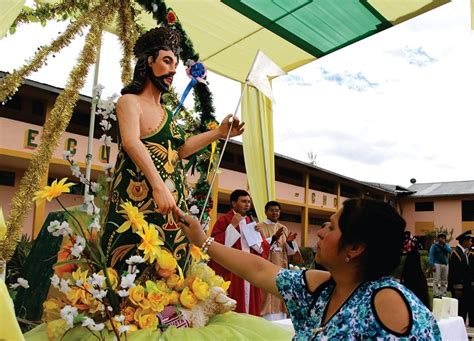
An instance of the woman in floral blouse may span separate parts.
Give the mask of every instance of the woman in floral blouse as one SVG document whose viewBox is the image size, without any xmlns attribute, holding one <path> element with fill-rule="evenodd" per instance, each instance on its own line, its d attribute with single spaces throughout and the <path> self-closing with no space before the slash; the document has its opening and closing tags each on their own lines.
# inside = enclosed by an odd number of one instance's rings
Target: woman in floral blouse
<svg viewBox="0 0 474 341">
<path fill-rule="evenodd" d="M 368 199 L 352 199 L 344 202 L 344 207 L 331 216 L 330 223 L 318 231 L 318 237 L 316 261 L 324 266 L 328 271 L 309 270 L 305 271 L 293 271 L 280 268 L 260 258 L 224 246 L 206 238 L 199 225 L 192 217 L 180 213 L 184 222 L 181 226 L 192 243 L 199 246 L 204 245 L 212 259 L 253 284 L 284 300 L 293 323 L 297 340 L 314 340 L 327 339 L 342 340 L 394 339 L 441 340 L 440 331 L 431 313 L 412 292 L 388 275 L 399 265 L 405 222 L 392 206 L 384 202 Z"/>
</svg>

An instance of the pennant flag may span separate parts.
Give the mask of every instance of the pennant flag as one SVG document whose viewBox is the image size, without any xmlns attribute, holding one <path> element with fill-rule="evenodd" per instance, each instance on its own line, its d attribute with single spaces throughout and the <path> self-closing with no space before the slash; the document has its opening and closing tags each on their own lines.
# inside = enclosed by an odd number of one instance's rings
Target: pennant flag
<svg viewBox="0 0 474 341">
<path fill-rule="evenodd" d="M 283 70 L 261 51 L 259 49 L 255 58 L 251 69 L 247 78 L 250 83 L 266 96 L 273 102 L 275 102 L 274 99 L 270 82 L 270 80 L 274 78 L 283 75 L 288 74 Z"/>
</svg>

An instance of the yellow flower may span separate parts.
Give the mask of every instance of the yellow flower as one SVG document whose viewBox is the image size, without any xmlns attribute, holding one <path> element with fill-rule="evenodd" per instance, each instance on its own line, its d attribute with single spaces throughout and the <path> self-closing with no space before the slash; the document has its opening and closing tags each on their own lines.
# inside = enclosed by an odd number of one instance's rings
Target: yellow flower
<svg viewBox="0 0 474 341">
<path fill-rule="evenodd" d="M 224 281 L 222 277 L 217 275 L 213 275 L 207 282 L 210 287 L 221 287 L 225 291 L 227 292 L 231 282 L 229 281 Z"/>
<path fill-rule="evenodd" d="M 200 248 L 196 246 L 193 244 L 191 244 L 191 247 L 190 252 L 192 257 L 195 261 L 208 260 L 209 258 L 210 257 L 206 254 L 203 254 Z"/>
<path fill-rule="evenodd" d="M 134 315 L 136 310 L 135 308 L 131 306 L 127 306 L 122 312 L 122 313 L 125 317 L 125 321 L 129 323 L 133 322 L 134 320 Z"/>
<path fill-rule="evenodd" d="M 209 285 L 201 280 L 200 278 L 197 278 L 193 281 L 192 286 L 192 290 L 195 295 L 199 300 L 203 301 L 208 298 L 210 292 L 209 287 Z"/>
<path fill-rule="evenodd" d="M 63 193 L 69 193 L 70 191 L 69 187 L 73 186 L 75 184 L 73 183 L 64 183 L 68 180 L 67 178 L 63 178 L 58 183 L 57 179 L 52 182 L 51 186 L 46 186 L 41 190 L 36 192 L 33 199 L 34 201 L 46 199 L 49 201 L 58 197 Z"/>
<path fill-rule="evenodd" d="M 175 305 L 179 303 L 180 294 L 176 291 L 173 290 L 168 296 L 169 304 L 170 305 Z"/>
<path fill-rule="evenodd" d="M 128 289 L 129 297 L 130 300 L 133 304 L 138 305 L 144 298 L 145 294 L 145 290 L 143 286 L 139 285 L 136 286 Z"/>
<path fill-rule="evenodd" d="M 219 126 L 219 124 L 217 122 L 213 121 L 212 121 L 208 123 L 207 126 L 208 130 L 212 130 L 218 128 Z"/>
<path fill-rule="evenodd" d="M 62 302 L 55 298 L 51 298 L 49 299 L 43 303 L 44 312 L 47 321 L 52 321 L 61 318 L 60 314 L 60 310 L 63 306 Z"/>
<path fill-rule="evenodd" d="M 158 324 L 158 318 L 156 317 L 156 313 L 152 313 L 146 312 L 140 309 L 138 309 L 135 314 L 135 319 L 138 323 L 138 326 L 142 329 L 156 329 Z"/>
<path fill-rule="evenodd" d="M 177 265 L 177 261 L 169 251 L 161 250 L 161 251 L 158 256 L 157 261 L 158 264 L 161 269 L 170 270 L 172 270 L 176 269 Z"/>
<path fill-rule="evenodd" d="M 87 280 L 88 270 L 82 271 L 79 267 L 76 271 L 72 272 L 72 276 L 74 280 L 74 284 L 75 283 L 79 280 L 82 281 L 83 285 L 81 286 L 85 286 L 87 284 Z"/>
<path fill-rule="evenodd" d="M 169 288 L 173 289 L 177 289 L 177 290 L 181 289 L 184 283 L 184 279 L 183 279 L 177 274 L 172 274 L 172 275 L 168 277 L 166 283 Z"/>
<path fill-rule="evenodd" d="M 145 226 L 148 226 L 148 223 L 146 222 L 144 214 L 138 210 L 138 208 L 134 206 L 129 202 L 119 205 L 123 210 L 118 213 L 125 213 L 127 219 L 117 230 L 118 233 L 122 233 L 126 231 L 131 227 L 132 227 L 133 232 L 141 231 Z"/>
<path fill-rule="evenodd" d="M 144 299 L 140 301 L 139 306 L 141 309 L 146 310 L 150 309 L 151 308 L 151 304 L 149 300 L 146 298 L 142 298 Z"/>
<path fill-rule="evenodd" d="M 127 325 L 131 328 L 126 332 L 127 334 L 127 335 L 138 330 L 138 327 L 134 324 L 129 324 Z"/>
<path fill-rule="evenodd" d="M 150 304 L 150 308 L 155 312 L 157 313 L 162 311 L 166 305 L 170 304 L 169 303 L 168 294 L 167 296 L 166 292 L 156 291 L 158 292 L 148 293 L 147 297 Z"/>
<path fill-rule="evenodd" d="M 142 231 L 136 232 L 142 239 L 142 243 L 137 248 L 144 251 L 144 257 L 145 261 L 149 260 L 149 263 L 153 263 L 160 253 L 160 249 L 159 246 L 164 244 L 162 240 L 158 237 L 158 232 L 153 225 L 144 225 Z"/>
<path fill-rule="evenodd" d="M 113 268 L 107 268 L 107 275 L 109 279 L 112 289 L 116 289 L 119 283 L 119 281 L 117 273 Z M 104 272 L 102 269 L 98 274 L 102 276 L 104 276 Z M 108 285 L 104 279 L 103 286 L 105 287 Z"/>
<path fill-rule="evenodd" d="M 198 300 L 191 290 L 190 291 L 189 287 L 185 287 L 181 293 L 180 297 L 180 301 L 183 306 L 189 309 L 192 309 L 198 302 Z"/>
</svg>

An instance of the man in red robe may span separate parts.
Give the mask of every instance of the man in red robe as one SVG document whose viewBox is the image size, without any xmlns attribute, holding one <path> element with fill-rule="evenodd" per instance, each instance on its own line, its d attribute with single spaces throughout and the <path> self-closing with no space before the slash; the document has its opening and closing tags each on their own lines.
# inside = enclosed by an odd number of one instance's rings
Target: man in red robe
<svg viewBox="0 0 474 341">
<path fill-rule="evenodd" d="M 256 229 L 255 223 L 245 214 L 251 209 L 251 202 L 250 195 L 245 190 L 236 190 L 231 193 L 230 199 L 231 205 L 231 210 L 217 220 L 212 230 L 211 236 L 214 237 L 215 241 L 230 247 L 260 256 L 267 259 L 270 247 L 267 241 Z M 235 311 L 242 313 L 246 313 L 257 316 L 260 316 L 262 301 L 262 295 L 261 290 L 216 263 L 212 261 L 209 264 L 215 271 L 219 275 L 223 277 L 226 281 L 232 281 L 228 291 L 229 296 L 237 301 L 237 307 Z"/>
</svg>

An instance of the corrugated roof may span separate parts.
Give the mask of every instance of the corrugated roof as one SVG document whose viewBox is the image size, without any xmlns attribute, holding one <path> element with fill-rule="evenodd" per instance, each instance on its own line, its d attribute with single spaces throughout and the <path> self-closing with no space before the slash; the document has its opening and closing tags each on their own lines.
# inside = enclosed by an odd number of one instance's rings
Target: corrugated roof
<svg viewBox="0 0 474 341">
<path fill-rule="evenodd" d="M 474 195 L 474 180 L 470 180 L 466 181 L 445 182 L 425 183 L 419 183 L 413 185 L 408 188 L 411 191 L 416 192 L 407 197 L 428 197 L 449 196 L 470 195 Z"/>
</svg>

